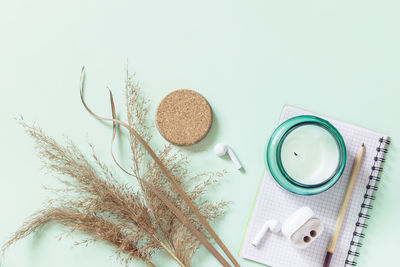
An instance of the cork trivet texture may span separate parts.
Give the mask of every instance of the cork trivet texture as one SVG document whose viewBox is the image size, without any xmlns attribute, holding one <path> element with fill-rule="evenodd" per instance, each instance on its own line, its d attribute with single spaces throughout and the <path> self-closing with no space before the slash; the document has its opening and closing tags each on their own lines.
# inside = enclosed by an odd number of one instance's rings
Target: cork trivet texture
<svg viewBox="0 0 400 267">
<path fill-rule="evenodd" d="M 186 146 L 196 144 L 204 138 L 210 130 L 212 122 L 212 110 L 206 99 L 202 95 L 192 90 L 183 89 L 170 92 L 160 103 L 156 112 L 156 121 L 157 127 L 160 133 L 166 140 L 175 145 Z"/>
</svg>

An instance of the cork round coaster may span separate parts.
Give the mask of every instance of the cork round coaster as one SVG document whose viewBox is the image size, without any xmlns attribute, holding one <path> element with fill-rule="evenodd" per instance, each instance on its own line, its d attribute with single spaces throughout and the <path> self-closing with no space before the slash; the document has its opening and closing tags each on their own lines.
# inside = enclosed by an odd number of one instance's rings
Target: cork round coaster
<svg viewBox="0 0 400 267">
<path fill-rule="evenodd" d="M 186 146 L 196 144 L 204 138 L 210 130 L 212 122 L 212 113 L 211 108 L 206 99 L 201 95 L 193 90 L 181 89 L 172 92 L 165 97 L 160 103 L 157 109 L 156 116 L 156 121 L 157 127 L 160 133 L 166 140 L 175 145 L 182 146 Z"/>
</svg>

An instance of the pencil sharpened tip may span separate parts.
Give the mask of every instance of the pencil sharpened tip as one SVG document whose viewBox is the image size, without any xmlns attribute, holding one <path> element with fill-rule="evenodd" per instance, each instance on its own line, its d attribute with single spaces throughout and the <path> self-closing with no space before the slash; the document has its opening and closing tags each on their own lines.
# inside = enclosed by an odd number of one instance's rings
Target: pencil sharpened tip
<svg viewBox="0 0 400 267">
<path fill-rule="evenodd" d="M 363 142 L 362 147 L 364 147 L 365 146 Z"/>
</svg>

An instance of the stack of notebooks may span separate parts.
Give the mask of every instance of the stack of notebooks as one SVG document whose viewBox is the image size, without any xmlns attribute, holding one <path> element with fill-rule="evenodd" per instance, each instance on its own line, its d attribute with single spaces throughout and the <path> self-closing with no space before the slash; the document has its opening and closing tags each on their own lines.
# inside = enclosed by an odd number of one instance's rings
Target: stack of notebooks
<svg viewBox="0 0 400 267">
<path fill-rule="evenodd" d="M 383 167 L 384 155 L 387 151 L 386 145 L 390 142 L 387 135 L 362 128 L 316 114 L 291 106 L 285 106 L 281 114 L 280 124 L 290 118 L 301 115 L 314 115 L 325 119 L 335 126 L 344 138 L 347 151 L 347 158 L 346 167 L 342 176 L 334 186 L 325 192 L 314 196 L 302 196 L 291 193 L 280 187 L 266 169 L 260 184 L 258 190 L 242 241 L 240 249 L 241 257 L 255 261 L 274 267 L 310 267 L 323 265 L 327 247 L 335 225 L 336 220 L 346 189 L 353 161 L 360 146 L 364 143 L 366 150 L 352 194 L 346 214 L 339 236 L 330 266 L 357 266 L 356 257 L 360 256 L 358 250 L 362 244 L 361 240 L 366 236 L 362 229 L 367 227 L 365 220 L 369 218 L 368 210 L 372 208 L 372 202 L 375 198 L 374 192 L 377 188 L 376 182 L 380 180 L 379 174 Z M 306 249 L 300 250 L 294 249 L 282 234 L 266 234 L 258 247 L 253 246 L 252 242 L 266 220 L 276 219 L 282 222 L 297 209 L 304 206 L 308 206 L 314 211 L 316 216 L 322 220 L 325 228 L 322 235 Z"/>
</svg>

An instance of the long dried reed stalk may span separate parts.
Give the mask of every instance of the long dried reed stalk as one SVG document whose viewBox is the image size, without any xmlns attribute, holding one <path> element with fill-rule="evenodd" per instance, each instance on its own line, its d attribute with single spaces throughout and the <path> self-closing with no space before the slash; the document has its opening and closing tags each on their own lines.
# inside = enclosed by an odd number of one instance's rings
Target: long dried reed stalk
<svg viewBox="0 0 400 267">
<path fill-rule="evenodd" d="M 176 217 L 165 204 L 141 183 L 139 179 L 144 179 L 165 195 L 203 234 L 207 235 L 194 215 L 168 182 L 154 162 L 149 160 L 139 142 L 131 135 L 129 139 L 132 159 L 131 171 L 138 178 L 140 190 L 135 189 L 133 185 L 119 182 L 110 169 L 95 154 L 94 147 L 90 145 L 92 152 L 90 157 L 85 156 L 72 142 L 68 141 L 62 145 L 44 133 L 41 128 L 26 124 L 21 118 L 20 123 L 34 140 L 38 155 L 45 167 L 56 176 L 64 186 L 62 190 L 54 190 L 55 196 L 49 204 L 29 218 L 24 224 L 3 246 L 3 253 L 10 245 L 32 233 L 47 223 L 56 223 L 66 227 L 70 232 L 79 231 L 90 236 L 77 244 L 87 243 L 91 241 L 102 241 L 110 244 L 116 248 L 115 252 L 118 258 L 126 265 L 134 259 L 142 260 L 152 266 L 152 257 L 157 250 L 164 249 L 181 265 L 190 266 L 193 256 L 200 246 L 200 242 Z M 203 197 L 208 187 L 226 172 L 205 173 L 194 175 L 189 171 L 189 160 L 183 153 L 168 145 L 157 152 L 158 156 L 174 176 L 176 180 L 199 209 L 203 216 L 211 221 L 223 214 L 227 202 L 223 201 L 212 203 Z M 130 126 L 136 129 L 146 141 L 150 143 L 152 129 L 148 122 L 149 102 L 142 97 L 140 88 L 131 75 L 126 71 L 125 91 L 126 95 L 127 120 Z"/>
</svg>

